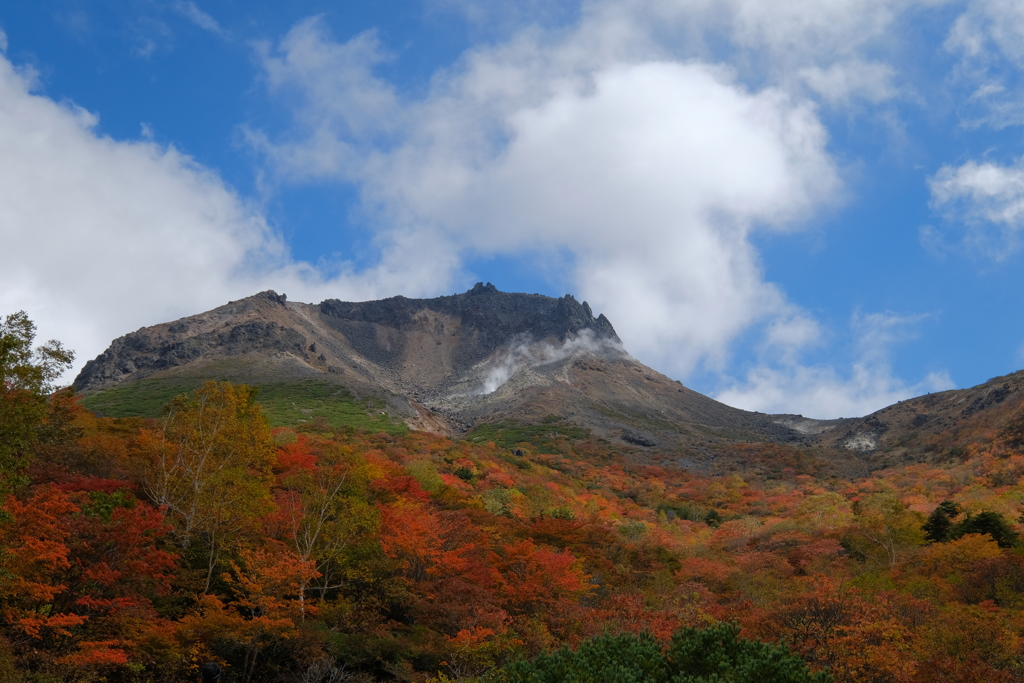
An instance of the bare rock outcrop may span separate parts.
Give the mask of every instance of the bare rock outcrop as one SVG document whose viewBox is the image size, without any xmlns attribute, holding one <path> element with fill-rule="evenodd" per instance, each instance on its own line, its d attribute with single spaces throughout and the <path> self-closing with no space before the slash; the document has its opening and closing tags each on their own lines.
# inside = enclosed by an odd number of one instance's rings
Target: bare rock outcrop
<svg viewBox="0 0 1024 683">
<path fill-rule="evenodd" d="M 512 420 L 535 421 L 555 414 L 610 440 L 643 449 L 675 451 L 687 448 L 705 451 L 717 444 L 737 439 L 800 442 L 806 435 L 767 416 L 728 407 L 689 389 L 639 363 L 626 352 L 611 322 L 574 298 L 500 292 L 491 284 L 479 283 L 467 292 L 425 300 L 398 296 L 378 301 L 346 302 L 330 299 L 314 305 L 291 301 L 270 290 L 194 316 L 138 330 L 115 340 L 103 354 L 87 364 L 74 384 L 86 394 L 145 379 L 229 379 L 257 384 L 313 378 L 345 386 L 356 394 L 385 395 L 392 413 L 416 427 L 459 434 L 484 421 Z"/>
</svg>

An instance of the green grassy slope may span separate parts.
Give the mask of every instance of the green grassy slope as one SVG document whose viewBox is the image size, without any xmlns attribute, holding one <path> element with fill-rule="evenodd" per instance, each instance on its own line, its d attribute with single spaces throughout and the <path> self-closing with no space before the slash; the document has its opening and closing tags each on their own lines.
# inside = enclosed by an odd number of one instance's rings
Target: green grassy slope
<svg viewBox="0 0 1024 683">
<path fill-rule="evenodd" d="M 375 432 L 403 434 L 409 430 L 404 424 L 393 419 L 386 413 L 384 401 L 378 398 L 356 398 L 344 387 L 332 383 L 315 380 L 254 383 L 259 389 L 257 399 L 272 426 L 293 426 L 320 418 L 333 428 L 348 427 Z M 175 396 L 193 390 L 202 384 L 202 380 L 193 378 L 150 378 L 92 394 L 81 401 L 89 409 L 101 415 L 113 417 L 160 417 L 163 406 Z"/>
</svg>

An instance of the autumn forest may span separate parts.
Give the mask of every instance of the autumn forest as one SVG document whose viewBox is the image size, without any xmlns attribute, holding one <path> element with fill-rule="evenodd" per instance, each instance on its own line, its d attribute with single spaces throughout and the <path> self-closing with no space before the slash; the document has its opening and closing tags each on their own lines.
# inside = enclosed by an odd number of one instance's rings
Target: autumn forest
<svg viewBox="0 0 1024 683">
<path fill-rule="evenodd" d="M 160 419 L 99 417 L 82 406 L 74 393 L 51 386 L 71 356 L 58 345 L 31 351 L 31 322 L 15 314 L 3 324 L 0 464 L 4 499 L 0 524 L 0 680 L 35 682 L 194 681 L 203 662 L 220 662 L 227 681 L 330 683 L 345 681 L 500 681 L 521 664 L 566 646 L 581 653 L 592 642 L 644 643 L 657 655 L 679 634 L 733 628 L 742 642 L 766 643 L 799 659 L 807 677 L 776 680 L 900 683 L 994 683 L 1024 680 L 1024 550 L 1019 541 L 1024 500 L 1024 402 L 1009 400 L 932 439 L 930 461 L 879 470 L 856 480 L 821 474 L 815 452 L 769 442 L 731 445 L 731 457 L 763 466 L 709 477 L 651 461 L 640 452 L 592 437 L 556 414 L 535 425 L 507 422 L 482 425 L 458 441 L 424 432 L 336 427 L 322 419 L 272 429 L 251 387 L 213 381 L 168 402 Z M 673 680 L 748 680 L 726 677 Z"/>
</svg>

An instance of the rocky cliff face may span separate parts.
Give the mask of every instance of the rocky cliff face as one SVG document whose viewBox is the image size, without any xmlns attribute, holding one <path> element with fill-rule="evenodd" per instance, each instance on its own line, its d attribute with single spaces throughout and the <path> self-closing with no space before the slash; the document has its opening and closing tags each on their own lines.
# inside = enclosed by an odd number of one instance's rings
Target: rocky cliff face
<svg viewBox="0 0 1024 683">
<path fill-rule="evenodd" d="M 502 350 L 539 344 L 564 345 L 584 336 L 609 348 L 622 345 L 610 322 L 602 315 L 595 319 L 588 304 L 577 302 L 570 294 L 558 299 L 535 294 L 500 293 L 492 284 L 479 283 L 466 293 L 429 299 L 410 299 L 400 296 L 378 301 L 356 303 L 327 300 L 318 306 L 319 321 L 346 340 L 355 352 L 378 367 L 400 375 L 411 390 L 422 393 L 446 392 L 454 385 L 472 383 L 475 368 Z M 461 390 L 473 392 L 475 388 L 466 385 Z"/>
<path fill-rule="evenodd" d="M 74 385 L 79 391 L 88 392 L 112 387 L 121 383 L 140 379 L 207 359 L 211 356 L 244 356 L 248 354 L 289 353 L 306 358 L 305 337 L 299 332 L 280 323 L 274 309 L 285 306 L 285 297 L 268 291 L 199 315 L 136 331 L 114 340 L 109 348 L 95 359 L 88 362 L 75 380 Z"/>
<path fill-rule="evenodd" d="M 358 303 L 329 300 L 316 304 L 292 302 L 274 292 L 264 292 L 188 318 L 139 330 L 115 340 L 105 352 L 85 366 L 74 385 L 87 395 L 139 381 L 227 379 L 255 384 L 313 379 L 336 383 L 358 394 L 385 395 L 391 412 L 413 426 L 459 435 L 480 422 L 510 419 L 535 422 L 556 414 L 607 439 L 642 448 L 684 453 L 693 467 L 705 464 L 717 444 L 738 440 L 806 441 L 808 435 L 769 416 L 734 409 L 697 393 L 635 361 L 625 351 L 610 321 L 570 295 L 559 298 L 500 292 L 493 285 L 480 283 L 465 293 L 431 299 L 392 298 Z"/>
<path fill-rule="evenodd" d="M 383 300 L 357 303 L 328 300 L 316 305 L 291 302 L 270 290 L 190 318 L 138 330 L 115 340 L 103 354 L 86 364 L 74 384 L 80 391 L 89 392 L 156 375 L 194 372 L 214 362 L 229 359 L 258 360 L 249 367 L 228 363 L 238 373 L 256 378 L 268 375 L 282 379 L 321 374 L 361 378 L 401 392 L 444 393 L 451 385 L 471 385 L 477 374 L 481 390 L 487 378 L 487 361 L 504 350 L 508 353 L 543 345 L 552 349 L 574 344 L 621 354 L 621 344 L 610 322 L 602 315 L 595 318 L 587 302 L 579 303 L 570 295 L 557 299 L 540 295 L 500 293 L 493 285 L 480 283 L 466 293 L 429 299 L 410 299 L 399 296 Z M 521 353 L 524 363 L 530 354 Z"/>
<path fill-rule="evenodd" d="M 329 323 L 347 331 L 366 325 L 380 326 L 404 332 L 425 332 L 438 335 L 459 335 L 472 338 L 480 353 L 489 353 L 518 336 L 524 336 L 537 340 L 556 340 L 564 342 L 589 329 L 596 337 L 619 341 L 614 329 L 603 313 L 595 319 L 588 302 L 578 303 L 571 294 L 558 299 L 536 294 L 500 293 L 492 283 L 479 283 L 465 293 L 431 299 L 410 299 L 400 296 L 382 300 L 356 303 L 328 299 L 320 304 L 319 311 Z M 455 322 L 457 327 L 446 329 L 442 320 Z"/>
</svg>

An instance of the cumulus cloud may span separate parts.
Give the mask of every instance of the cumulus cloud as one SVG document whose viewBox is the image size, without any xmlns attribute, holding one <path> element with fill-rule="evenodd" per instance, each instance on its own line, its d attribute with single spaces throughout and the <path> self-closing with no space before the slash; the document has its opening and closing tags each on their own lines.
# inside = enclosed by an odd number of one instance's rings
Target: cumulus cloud
<svg viewBox="0 0 1024 683">
<path fill-rule="evenodd" d="M 922 315 L 897 315 L 889 313 L 858 314 L 851 317 L 850 330 L 853 337 L 855 359 L 844 373 L 832 365 L 804 365 L 793 355 L 785 355 L 779 363 L 759 365 L 748 372 L 744 380 L 717 395 L 718 400 L 737 407 L 769 413 L 797 413 L 818 419 L 863 416 L 899 401 L 926 393 L 955 388 L 946 372 L 933 372 L 914 384 L 907 383 L 894 375 L 889 359 L 893 346 L 916 337 L 916 327 L 929 316 Z"/>
<path fill-rule="evenodd" d="M 338 44 L 313 20 L 300 23 L 277 45 L 259 50 L 272 88 L 289 88 L 297 105 L 296 127 L 279 142 L 262 133 L 255 139 L 286 180 L 302 169 L 359 185 L 366 206 L 376 215 L 382 238 L 401 253 L 406 237 L 428 231 L 435 240 L 434 251 L 466 255 L 519 254 L 560 248 L 573 254 L 577 291 L 613 319 L 628 348 L 647 362 L 683 375 L 701 362 L 722 368 L 730 340 L 751 325 L 788 311 L 783 295 L 763 279 L 749 236 L 754 229 L 790 229 L 836 195 L 840 182 L 826 148 L 827 136 L 811 104 L 776 88 L 749 89 L 722 66 L 664 58 L 637 25 L 602 22 L 599 16 L 557 40 L 542 31 L 523 31 L 506 43 L 469 52 L 453 69 L 437 74 L 425 98 L 405 102 L 371 71 L 382 51 L 371 34 Z"/>
<path fill-rule="evenodd" d="M 951 223 L 964 226 L 966 230 L 964 240 L 997 260 L 1001 260 L 1016 249 L 1019 241 L 1019 234 L 1024 226 L 1024 159 L 1018 159 L 1015 163 L 1008 165 L 970 161 L 958 166 L 943 166 L 929 182 L 932 206 L 944 214 Z"/>
<path fill-rule="evenodd" d="M 39 324 L 41 333 L 77 348 L 80 358 L 95 355 L 115 336 L 144 320 L 152 322 L 193 311 L 195 306 L 222 302 L 225 296 L 241 290 L 229 285 L 232 274 L 243 270 L 247 261 L 274 262 L 282 257 L 285 247 L 273 238 L 264 222 L 212 174 L 175 150 L 146 143 L 120 143 L 95 135 L 96 116 L 72 105 L 60 105 L 29 92 L 30 83 L 15 71 L 10 62 L 0 56 L 0 196 L 0 229 L 3 233 L 5 262 L 0 274 L 0 311 L 23 307 Z"/>
<path fill-rule="evenodd" d="M 0 144 L 0 222 L 16 265 L 0 274 L 0 305 L 28 309 L 49 335 L 65 339 L 89 359 L 114 336 L 136 327 L 192 313 L 269 286 L 309 301 L 331 296 L 356 300 L 394 295 L 425 296 L 453 290 L 467 257 L 567 253 L 574 289 L 612 319 L 627 347 L 642 360 L 679 377 L 700 366 L 720 371 L 728 367 L 731 343 L 757 325 L 778 366 L 795 378 L 802 349 L 822 343 L 821 327 L 765 278 L 750 235 L 763 230 L 798 230 L 817 210 L 841 200 L 842 184 L 817 108 L 822 104 L 875 103 L 897 96 L 896 71 L 870 49 L 885 41 L 907 10 L 930 0 L 777 0 L 638 0 L 586 2 L 571 10 L 552 9 L 541 22 L 519 25 L 531 12 L 481 13 L 481 3 L 437 0 L 437 5 L 475 11 L 474 23 L 501 22 L 503 38 L 480 44 L 435 74 L 422 93 L 410 97 L 378 74 L 393 56 L 373 31 L 337 42 L 314 17 L 298 24 L 279 41 L 254 46 L 266 90 L 293 110 L 294 124 L 286 130 L 242 129 L 246 140 L 262 155 L 270 183 L 341 182 L 356 186 L 375 232 L 376 264 L 362 271 L 338 262 L 329 281 L 307 264 L 296 263 L 259 210 L 184 153 L 149 141 L 115 141 L 95 134 L 94 115 L 31 93 L 29 79 L 0 58 Z M 215 20 L 190 1 L 172 6 L 206 31 L 223 31 Z"/>
<path fill-rule="evenodd" d="M 355 300 L 393 295 L 396 291 L 411 291 L 414 295 L 451 285 L 437 274 L 445 271 L 443 255 L 424 272 L 425 265 L 406 251 L 395 255 L 385 242 L 381 246 L 383 257 L 377 266 L 357 273 L 345 263 L 337 264 L 338 275 L 328 281 L 307 264 L 293 262 L 286 247 L 256 207 L 239 196 L 214 173 L 178 150 L 148 141 L 118 141 L 96 134 L 97 116 L 70 103 L 59 104 L 31 91 L 33 80 L 0 54 L 0 233 L 4 257 L 0 275 L 0 312 L 24 310 L 38 323 L 40 339 L 57 338 L 78 352 L 77 368 L 103 350 L 113 338 L 142 326 L 196 313 L 270 287 L 299 299 L 318 300 L 331 296 Z M 403 246 L 429 254 L 429 234 L 403 238 Z"/>
<path fill-rule="evenodd" d="M 926 0 L 852 0 L 827 3 L 683 0 L 671 1 L 586 2 L 576 23 L 553 31 L 542 21 L 466 53 L 458 63 L 435 74 L 425 95 L 410 100 L 375 73 L 388 56 L 372 32 L 337 43 L 314 18 L 297 25 L 277 44 L 259 48 L 269 88 L 295 102 L 295 127 L 277 136 L 250 130 L 250 138 L 284 182 L 312 176 L 355 184 L 379 227 L 379 237 L 400 254 L 404 238 L 428 229 L 434 240 L 431 255 L 448 254 L 448 273 L 468 256 L 558 251 L 570 253 L 574 288 L 614 321 L 627 347 L 640 359 L 683 378 L 697 366 L 721 372 L 728 366 L 732 341 L 760 324 L 763 341 L 791 376 L 823 377 L 821 368 L 804 368 L 795 362 L 804 347 L 822 343 L 821 326 L 764 278 L 750 236 L 757 230 L 790 230 L 841 195 L 841 177 L 827 150 L 828 136 L 817 115 L 815 101 L 834 106 L 880 103 L 900 96 L 896 70 L 879 57 L 879 50 L 909 10 L 939 4 Z M 910 390 L 893 377 L 885 359 L 865 352 L 856 372 L 858 407 Z M 492 13 L 458 2 L 437 2 L 437 6 L 461 8 L 476 25 L 508 23 L 507 12 Z M 728 68 L 715 60 L 722 44 L 734 52 Z"/>
</svg>

